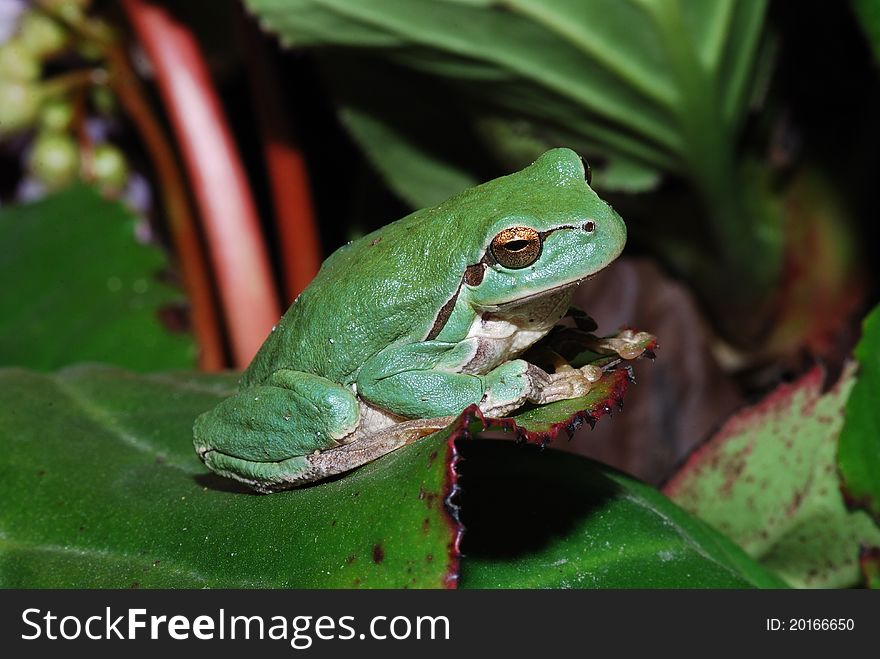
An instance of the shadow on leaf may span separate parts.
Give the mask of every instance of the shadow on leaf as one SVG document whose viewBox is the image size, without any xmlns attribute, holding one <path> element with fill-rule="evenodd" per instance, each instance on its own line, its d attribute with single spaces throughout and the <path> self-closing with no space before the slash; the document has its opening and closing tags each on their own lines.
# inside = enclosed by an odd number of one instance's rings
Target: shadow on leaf
<svg viewBox="0 0 880 659">
<path fill-rule="evenodd" d="M 586 479 L 583 469 L 578 470 L 577 478 L 566 477 L 572 461 L 563 454 L 531 445 L 517 445 L 507 441 L 478 440 L 457 443 L 463 459 L 459 465 L 461 492 L 461 520 L 466 528 L 461 549 L 466 557 L 511 558 L 536 552 L 558 539 L 569 536 L 583 519 L 602 507 L 605 500 L 615 497 L 620 487 L 598 471 L 590 470 Z"/>
</svg>

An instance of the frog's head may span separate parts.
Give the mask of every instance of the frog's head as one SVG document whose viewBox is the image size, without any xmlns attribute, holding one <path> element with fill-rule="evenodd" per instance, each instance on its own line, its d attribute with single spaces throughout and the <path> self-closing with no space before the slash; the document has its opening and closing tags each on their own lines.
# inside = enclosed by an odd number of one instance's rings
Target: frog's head
<svg viewBox="0 0 880 659">
<path fill-rule="evenodd" d="M 626 227 L 619 215 L 590 188 L 588 171 L 580 157 L 569 149 L 559 148 L 547 152 L 526 169 L 475 189 L 474 194 L 484 188 L 483 193 L 472 197 L 471 217 L 482 217 L 480 234 L 474 237 L 477 244 L 462 284 L 467 287 L 471 304 L 477 308 L 492 310 L 578 284 L 606 267 L 620 255 L 626 240 Z"/>
</svg>

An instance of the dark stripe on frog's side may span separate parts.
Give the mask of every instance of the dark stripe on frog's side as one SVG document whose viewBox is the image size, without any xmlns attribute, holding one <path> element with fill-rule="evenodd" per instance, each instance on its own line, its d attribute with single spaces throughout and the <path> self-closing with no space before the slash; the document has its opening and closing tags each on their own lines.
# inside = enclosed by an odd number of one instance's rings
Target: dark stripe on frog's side
<svg viewBox="0 0 880 659">
<path fill-rule="evenodd" d="M 460 292 L 461 286 L 460 283 L 454 294 L 441 308 L 425 340 L 430 341 L 436 338 L 442 330 L 451 315 Z"/>
<path fill-rule="evenodd" d="M 460 293 L 462 284 L 467 284 L 471 286 L 477 286 L 482 282 L 484 270 L 484 264 L 481 262 L 467 267 L 460 283 L 454 294 L 441 308 L 425 340 L 428 341 L 435 339 L 443 329 L 452 313 Z"/>
</svg>

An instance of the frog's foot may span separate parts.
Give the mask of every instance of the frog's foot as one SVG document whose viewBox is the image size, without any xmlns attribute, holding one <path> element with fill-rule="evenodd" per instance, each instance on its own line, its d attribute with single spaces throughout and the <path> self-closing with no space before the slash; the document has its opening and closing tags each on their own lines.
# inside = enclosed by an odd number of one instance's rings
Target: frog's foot
<svg viewBox="0 0 880 659">
<path fill-rule="evenodd" d="M 599 355 L 614 355 L 628 361 L 633 360 L 645 354 L 646 347 L 656 342 L 654 336 L 646 332 L 636 332 L 630 329 L 624 329 L 614 336 L 604 337 L 598 337 L 579 328 L 557 326 L 548 338 L 548 347 L 552 345 L 552 350 L 562 354 L 568 359 L 572 359 L 585 350 L 593 352 Z"/>
<path fill-rule="evenodd" d="M 241 481 L 260 491 L 269 491 L 316 480 L 316 475 L 306 457 L 317 451 L 332 448 L 351 440 L 361 420 L 359 403 L 351 390 L 318 376 L 301 372 L 282 370 L 273 374 L 266 383 L 241 390 L 198 418 L 194 425 L 194 444 L 196 451 L 208 467 L 217 473 Z"/>
<path fill-rule="evenodd" d="M 593 384 L 602 377 L 602 368 L 590 365 L 579 368 L 575 368 L 567 364 L 561 364 L 554 373 L 549 375 L 549 381 L 537 394 L 531 401 L 539 404 L 543 404 L 585 396 L 591 389 Z"/>
<path fill-rule="evenodd" d="M 636 332 L 630 329 L 624 329 L 615 336 L 595 339 L 587 346 L 596 352 L 603 354 L 615 354 L 626 360 L 634 360 L 646 352 L 645 346 L 650 344 L 656 338 L 648 332 Z"/>
<path fill-rule="evenodd" d="M 597 366 L 587 365 L 580 368 L 573 367 L 566 358 L 548 346 L 539 346 L 530 353 L 530 360 L 534 360 L 546 368 L 552 368 L 552 373 L 547 373 L 542 377 L 535 377 L 533 386 L 535 391 L 528 397 L 528 401 L 537 404 L 544 404 L 561 400 L 582 397 L 589 392 L 593 384 L 601 378 L 603 370 Z"/>
<path fill-rule="evenodd" d="M 584 396 L 590 391 L 592 384 L 601 378 L 602 370 L 596 366 L 588 365 L 581 368 L 574 368 L 563 360 L 556 365 L 556 371 L 550 374 L 534 364 L 521 360 L 514 360 L 493 371 L 494 381 L 478 405 L 485 416 L 493 417 L 503 416 L 527 403 L 542 404 Z"/>
<path fill-rule="evenodd" d="M 543 390 L 551 385 L 551 375 L 538 366 L 524 360 L 518 359 L 506 363 L 495 369 L 486 376 L 488 384 L 478 405 L 484 415 L 490 417 L 501 417 L 520 407 L 527 402 L 538 402 L 537 398 Z"/>
</svg>

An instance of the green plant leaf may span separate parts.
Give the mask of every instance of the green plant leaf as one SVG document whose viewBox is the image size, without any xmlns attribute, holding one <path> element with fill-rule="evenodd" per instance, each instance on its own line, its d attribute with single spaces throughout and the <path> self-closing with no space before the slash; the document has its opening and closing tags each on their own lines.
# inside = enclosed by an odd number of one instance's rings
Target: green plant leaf
<svg viewBox="0 0 880 659">
<path fill-rule="evenodd" d="M 517 446 L 495 440 L 461 444 L 462 520 L 466 530 L 463 538 L 460 588 L 706 588 L 785 587 L 784 583 L 746 556 L 738 547 L 707 525 L 689 515 L 653 488 L 590 460 L 559 451 Z"/>
<path fill-rule="evenodd" d="M 344 476 L 317 485 L 266 496 L 256 495 L 205 471 L 192 449 L 191 428 L 194 418 L 230 393 L 235 377 L 173 373 L 142 375 L 112 367 L 78 366 L 51 375 L 11 368 L 0 374 L 0 587 L 438 587 L 456 585 L 459 570 L 458 544 L 462 530 L 447 499 L 458 497 L 456 445 L 483 427 L 512 430 L 527 439 L 542 441 L 571 425 L 560 407 L 556 425 L 523 416 L 521 428 L 510 421 L 483 420 L 471 408 L 450 426 Z M 618 519 L 621 526 L 607 538 L 625 558 L 642 554 L 641 571 L 631 575 L 632 566 L 609 554 L 589 557 L 590 580 L 578 585 L 621 584 L 656 586 L 774 585 L 740 552 L 647 488 L 568 455 L 537 454 L 511 444 L 495 445 L 501 465 L 531 469 L 533 487 L 563 483 L 572 498 L 547 503 L 575 517 L 577 532 L 559 541 L 549 538 L 554 562 L 564 555 L 582 575 L 585 541 Z M 505 572 L 505 585 L 564 585 L 558 565 L 547 567 L 539 551 L 526 575 L 502 561 L 497 566 L 475 554 L 470 584 Z M 625 370 L 608 372 L 581 401 L 581 417 L 594 419 L 608 411 L 626 387 Z M 478 469 L 473 459 L 462 505 L 479 507 L 478 497 L 499 467 L 491 459 Z M 523 495 L 509 479 L 511 502 Z M 486 536 L 479 524 L 470 523 L 470 533 Z M 535 543 L 534 528 L 518 539 Z"/>
<path fill-rule="evenodd" d="M 880 0 L 852 0 L 852 6 L 855 14 L 860 23 L 870 45 L 873 50 L 876 59 L 880 62 Z"/>
<path fill-rule="evenodd" d="M 338 64 L 338 58 L 324 56 L 322 70 L 334 89 L 341 121 L 364 149 L 369 160 L 398 196 L 415 209 L 439 203 L 464 189 L 481 183 L 473 169 L 481 159 L 472 152 L 476 138 L 465 117 L 449 104 L 436 103 L 436 86 L 415 74 L 397 69 L 396 84 L 388 93 L 376 94 L 375 89 L 386 83 L 391 67 L 379 61 L 363 62 L 348 66 Z M 435 126 L 443 128 L 426 134 L 424 126 Z"/>
<path fill-rule="evenodd" d="M 0 209 L 0 277 L 5 283 L 0 289 L 0 365 L 18 365 L 47 371 L 79 361 L 105 361 L 141 371 L 194 366 L 195 346 L 190 335 L 169 332 L 158 318 L 161 308 L 182 302 L 181 293 L 156 278 L 168 261 L 159 249 L 138 243 L 134 235 L 135 217 L 121 204 L 105 200 L 91 187 L 78 185 L 36 203 Z"/>
<path fill-rule="evenodd" d="M 845 422 L 841 432 L 837 458 L 845 495 L 851 506 L 862 507 L 873 515 L 875 519 L 880 520 L 880 408 L 877 403 L 880 399 L 880 305 L 868 315 L 864 322 L 862 337 L 854 353 L 859 363 L 859 372 L 857 380 L 847 401 Z"/>
<path fill-rule="evenodd" d="M 168 374 L 143 376 L 109 367 L 75 367 L 50 376 L 11 368 L 0 372 L 0 584 L 7 587 L 442 587 L 450 577 L 455 558 L 450 550 L 457 531 L 443 504 L 447 473 L 444 464 L 445 439 L 428 438 L 340 479 L 317 486 L 268 496 L 255 495 L 207 473 L 192 448 L 193 419 L 231 392 L 233 377 Z"/>
<path fill-rule="evenodd" d="M 342 121 L 356 138 L 366 144 L 377 145 L 381 144 L 384 148 L 368 152 L 371 162 L 391 185 L 395 193 L 412 207 L 425 207 L 434 205 L 460 191 L 477 185 L 481 182 L 473 178 L 467 170 L 444 161 L 435 154 L 424 150 L 419 145 L 409 141 L 400 133 L 394 132 L 390 125 L 354 108 L 343 108 L 340 113 Z M 401 169 L 408 169 L 407 184 L 400 187 L 399 180 L 392 173 Z"/>
<path fill-rule="evenodd" d="M 565 146 L 576 150 L 591 163 L 598 192 L 645 192 L 670 175 L 691 184 L 682 190 L 688 210 L 682 214 L 675 198 L 661 197 L 667 212 L 659 212 L 654 200 L 647 202 L 646 220 L 679 223 L 675 230 L 648 231 L 644 243 L 667 259 L 706 299 L 714 322 L 730 341 L 748 346 L 755 337 L 738 338 L 738 322 L 768 305 L 780 284 L 783 262 L 783 210 L 763 184 L 767 173 L 753 178 L 743 162 L 740 134 L 758 81 L 765 80 L 774 58 L 765 27 L 766 0 L 708 0 L 690 3 L 667 0 L 380 0 L 245 0 L 246 7 L 287 46 L 313 49 L 347 125 L 390 188 L 413 207 L 432 205 L 471 184 L 525 166 L 547 148 Z M 485 174 L 486 156 L 495 166 Z"/>
<path fill-rule="evenodd" d="M 618 157 L 647 168 L 684 174 L 699 180 L 728 174 L 725 159 L 745 109 L 766 7 L 763 1 L 676 3 L 659 0 L 509 0 L 503 3 L 487 0 L 469 2 L 422 0 L 245 0 L 265 28 L 277 33 L 286 46 L 349 48 L 349 63 L 361 56 L 350 49 L 371 49 L 387 59 L 454 83 L 453 93 L 541 126 L 537 132 L 564 129 L 569 135 L 569 146 L 581 149 L 587 145 L 586 157 Z M 425 122 L 425 134 L 443 131 L 443 125 Z M 725 145 L 707 144 L 707 135 L 721 135 Z M 395 94 L 392 76 L 380 88 Z"/>
<path fill-rule="evenodd" d="M 822 394 L 823 372 L 818 366 L 793 383 L 781 385 L 763 401 L 733 416 L 707 443 L 696 452 L 663 490 L 676 502 L 729 536 L 760 563 L 796 587 L 845 587 L 860 583 L 859 554 L 865 547 L 880 546 L 880 530 L 863 511 L 848 512 L 842 496 L 834 458 L 844 416 L 844 407 L 854 383 L 854 369 L 849 367 L 829 392 Z"/>
</svg>

